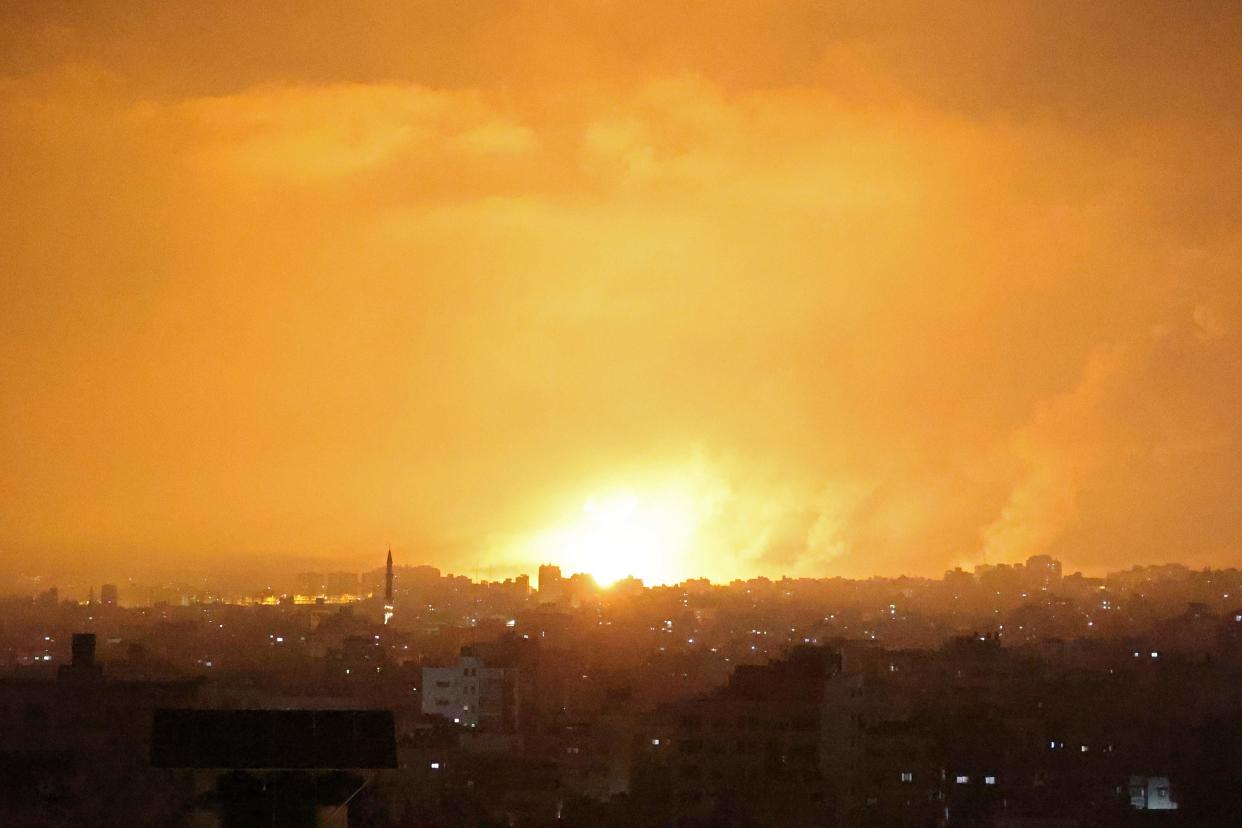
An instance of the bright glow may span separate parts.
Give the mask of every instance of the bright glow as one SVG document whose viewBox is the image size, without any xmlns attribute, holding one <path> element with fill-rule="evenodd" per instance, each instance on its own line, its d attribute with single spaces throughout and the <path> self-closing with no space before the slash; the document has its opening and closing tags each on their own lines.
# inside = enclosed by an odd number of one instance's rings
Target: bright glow
<svg viewBox="0 0 1242 828">
<path fill-rule="evenodd" d="M 602 587 L 628 576 L 638 577 L 648 583 L 673 583 L 684 577 L 685 558 L 698 522 L 695 506 L 688 497 L 669 492 L 640 497 L 629 491 L 588 499 L 578 518 L 567 526 L 544 536 L 542 546 L 546 558 L 557 563 L 568 573 L 580 572 L 590 574 Z"/>
</svg>

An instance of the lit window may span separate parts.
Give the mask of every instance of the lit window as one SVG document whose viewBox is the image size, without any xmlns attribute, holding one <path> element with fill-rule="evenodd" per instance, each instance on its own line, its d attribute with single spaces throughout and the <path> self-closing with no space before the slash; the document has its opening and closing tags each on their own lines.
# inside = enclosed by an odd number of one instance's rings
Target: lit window
<svg viewBox="0 0 1242 828">
<path fill-rule="evenodd" d="M 661 744 L 661 740 L 658 738 L 653 738 L 650 743 L 654 746 L 658 746 Z"/>
<path fill-rule="evenodd" d="M 967 784 L 969 780 L 969 777 L 965 775 L 957 775 L 956 778 L 956 784 Z"/>
<path fill-rule="evenodd" d="M 913 782 L 913 773 L 908 771 L 901 773 L 901 781 L 906 783 Z"/>
<path fill-rule="evenodd" d="M 1152 651 L 1151 654 L 1151 658 L 1155 659 L 1159 657 L 1159 653 L 1156 651 Z"/>
<path fill-rule="evenodd" d="M 1168 788 L 1163 786 L 1157 787 L 1157 797 L 1163 799 L 1168 798 Z"/>
<path fill-rule="evenodd" d="M 430 765 L 430 769 L 434 770 L 438 770 L 441 766 L 439 762 L 431 762 Z"/>
<path fill-rule="evenodd" d="M 1081 745 L 1083 746 L 1080 746 L 1080 752 L 1085 753 L 1089 750 L 1088 746 L 1084 745 Z"/>
<path fill-rule="evenodd" d="M 986 785 L 996 785 L 996 776 L 986 776 L 984 781 Z"/>
</svg>

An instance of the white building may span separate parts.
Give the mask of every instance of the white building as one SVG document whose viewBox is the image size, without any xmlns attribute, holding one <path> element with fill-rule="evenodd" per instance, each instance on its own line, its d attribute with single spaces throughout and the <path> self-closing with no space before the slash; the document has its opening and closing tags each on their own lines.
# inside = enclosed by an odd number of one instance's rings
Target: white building
<svg viewBox="0 0 1242 828">
<path fill-rule="evenodd" d="M 457 665 L 446 667 L 424 667 L 422 671 L 422 713 L 440 716 L 471 727 L 486 725 L 512 729 L 516 727 L 517 693 L 516 670 L 512 668 L 488 667 L 465 647 Z"/>
<path fill-rule="evenodd" d="M 1131 776 L 1129 782 L 1130 801 L 1133 808 L 1140 810 L 1176 810 L 1178 806 L 1171 796 L 1169 778 L 1162 777 Z"/>
</svg>

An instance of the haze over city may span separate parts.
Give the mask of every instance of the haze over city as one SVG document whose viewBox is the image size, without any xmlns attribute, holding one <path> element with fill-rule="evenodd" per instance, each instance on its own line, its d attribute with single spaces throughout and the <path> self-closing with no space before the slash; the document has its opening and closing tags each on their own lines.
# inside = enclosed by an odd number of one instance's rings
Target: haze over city
<svg viewBox="0 0 1242 828">
<path fill-rule="evenodd" d="M 1238 5 L 1202 3 L 819 4 L 815 3 L 228 4 L 210 15 L 183 3 L 9 3 L 0 13 L 0 313 L 0 568 L 4 575 L 115 579 L 235 570 L 262 578 L 291 567 L 362 570 L 390 543 L 408 560 L 502 578 L 551 560 L 609 581 L 626 574 L 665 584 L 693 577 L 921 575 L 1047 553 L 1096 574 L 1138 563 L 1237 564 L 1242 530 L 1240 243 L 1242 88 Z"/>
<path fill-rule="evenodd" d="M 1130 0 L 664 0 L 20 1 L 0 3 L 0 827 L 36 828 L 1236 828 L 1242 819 L 1242 2 Z"/>
</svg>

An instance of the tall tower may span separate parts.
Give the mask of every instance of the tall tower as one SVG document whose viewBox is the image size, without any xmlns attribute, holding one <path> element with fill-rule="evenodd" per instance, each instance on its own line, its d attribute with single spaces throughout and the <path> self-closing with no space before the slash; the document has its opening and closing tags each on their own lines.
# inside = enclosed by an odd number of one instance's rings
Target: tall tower
<svg viewBox="0 0 1242 828">
<path fill-rule="evenodd" d="M 391 549 L 390 547 L 387 554 L 386 571 L 385 592 L 384 615 L 384 624 L 387 625 L 392 617 L 394 612 L 393 581 L 393 561 Z"/>
</svg>

